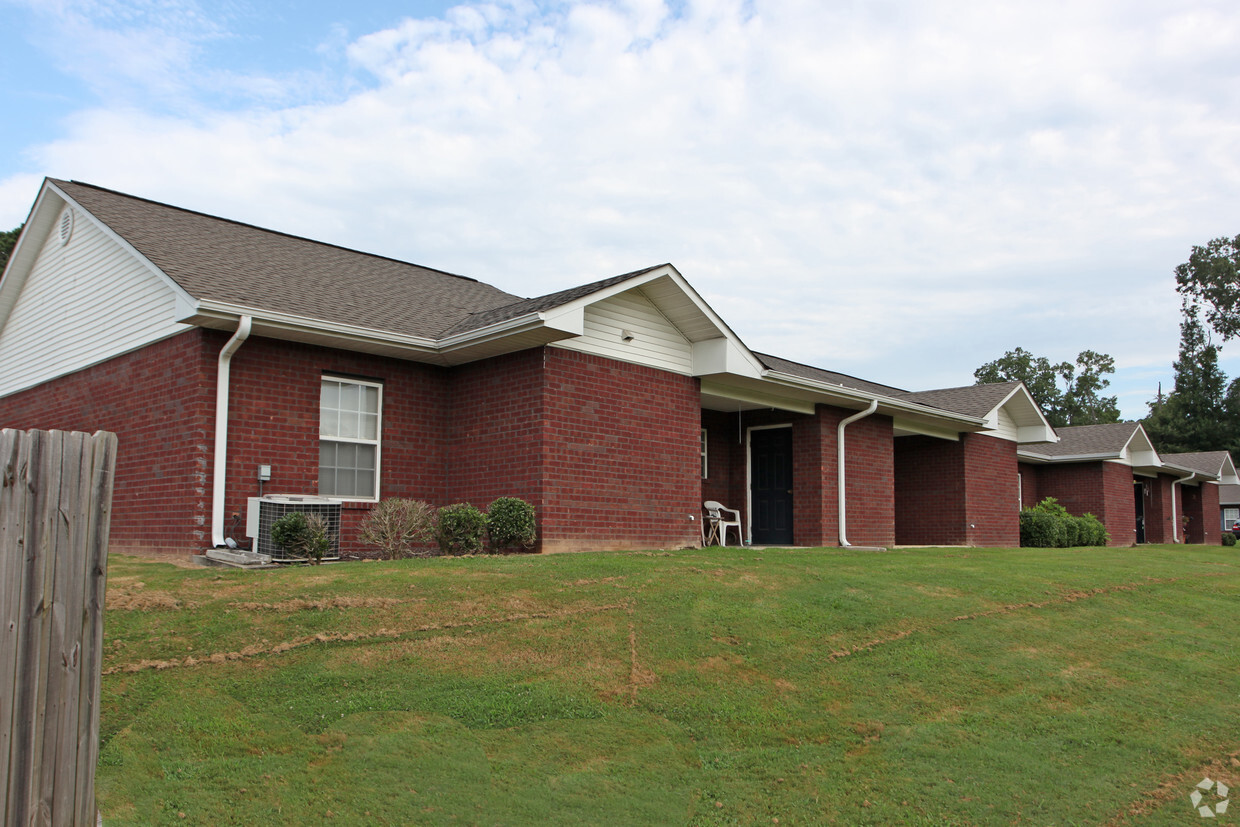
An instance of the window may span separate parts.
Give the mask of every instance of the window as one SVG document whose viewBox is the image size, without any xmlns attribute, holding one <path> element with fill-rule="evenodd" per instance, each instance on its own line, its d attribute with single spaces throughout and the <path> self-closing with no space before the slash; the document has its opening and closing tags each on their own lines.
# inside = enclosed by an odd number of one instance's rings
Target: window
<svg viewBox="0 0 1240 827">
<path fill-rule="evenodd" d="M 319 490 L 320 495 L 346 499 L 377 500 L 380 450 L 382 385 L 378 383 L 324 376 L 321 383 Z"/>
<path fill-rule="evenodd" d="M 702 428 L 700 434 L 700 446 L 701 478 L 706 480 L 708 476 L 708 448 L 707 429 Z"/>
<path fill-rule="evenodd" d="M 1233 508 L 1229 507 L 1223 509 L 1223 516 L 1224 530 L 1231 530 L 1234 525 L 1240 518 L 1240 508 Z"/>
</svg>

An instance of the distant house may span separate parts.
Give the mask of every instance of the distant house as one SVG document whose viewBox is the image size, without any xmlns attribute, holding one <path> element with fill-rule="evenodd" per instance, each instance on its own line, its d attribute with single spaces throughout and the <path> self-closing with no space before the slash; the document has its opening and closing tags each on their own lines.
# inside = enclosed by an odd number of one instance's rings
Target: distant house
<svg viewBox="0 0 1240 827">
<path fill-rule="evenodd" d="M 497 496 L 520 496 L 536 506 L 543 551 L 691 546 L 701 542 L 702 501 L 713 498 L 741 511 L 745 538 L 760 544 L 886 546 L 894 544 L 1017 545 L 1019 503 L 1057 486 L 1056 435 L 1020 383 L 911 392 L 751 351 L 673 265 L 662 264 L 527 299 L 472 279 L 206 215 L 77 182 L 47 179 L 0 281 L 0 426 L 20 428 L 107 429 L 120 435 L 112 548 L 186 553 L 242 536 L 248 499 L 263 494 L 321 495 L 342 503 L 341 550 L 359 553 L 358 523 L 378 500 L 396 496 L 485 506 Z M 1101 503 L 1116 543 L 1132 543 L 1133 473 L 1185 489 L 1203 481 L 1135 456 L 1097 460 L 1129 465 L 1127 534 L 1118 531 L 1123 516 Z M 1123 477 L 1103 467 L 1092 475 L 1103 482 Z"/>
</svg>

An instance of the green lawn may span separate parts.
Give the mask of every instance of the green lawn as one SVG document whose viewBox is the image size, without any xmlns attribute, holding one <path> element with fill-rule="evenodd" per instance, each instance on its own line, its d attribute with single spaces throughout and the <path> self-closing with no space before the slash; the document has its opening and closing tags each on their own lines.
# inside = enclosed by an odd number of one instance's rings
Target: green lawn
<svg viewBox="0 0 1240 827">
<path fill-rule="evenodd" d="M 105 824 L 928 824 L 1188 824 L 1201 822 L 1188 797 L 1204 775 L 1240 790 L 1240 557 L 1235 548 L 1164 546 L 1127 550 L 711 550 L 418 560 L 256 572 L 185 568 L 120 556 L 110 559 L 98 797 Z"/>
</svg>

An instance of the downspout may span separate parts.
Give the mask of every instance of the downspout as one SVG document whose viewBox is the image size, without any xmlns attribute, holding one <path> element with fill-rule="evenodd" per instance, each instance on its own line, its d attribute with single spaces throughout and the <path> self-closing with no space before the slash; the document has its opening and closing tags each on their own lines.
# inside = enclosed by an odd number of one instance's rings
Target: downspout
<svg viewBox="0 0 1240 827">
<path fill-rule="evenodd" d="M 1171 489 L 1172 511 L 1173 537 L 1173 543 L 1179 543 L 1179 522 L 1180 522 L 1177 504 L 1176 487 L 1181 485 L 1181 493 L 1183 483 L 1193 481 L 1198 478 L 1198 472 L 1193 472 L 1186 476 L 1172 481 Z M 1187 534 L 1185 533 L 1184 543 L 1187 543 Z"/>
<path fill-rule="evenodd" d="M 239 320 L 237 330 L 220 352 L 218 359 L 213 484 L 212 517 L 212 543 L 214 547 L 225 547 L 224 533 L 225 483 L 229 413 L 230 364 L 232 357 L 249 336 L 253 318 L 244 314 Z"/>
<path fill-rule="evenodd" d="M 843 549 L 851 546 L 846 537 L 845 446 L 844 432 L 847 425 L 873 414 L 877 410 L 878 400 L 873 398 L 866 409 L 846 418 L 839 423 L 837 429 L 837 478 L 839 544 Z"/>
<path fill-rule="evenodd" d="M 1172 529 L 1172 539 L 1173 543 L 1179 543 L 1178 532 L 1178 511 L 1176 501 L 1176 488 L 1180 480 L 1173 480 L 1171 484 Z"/>
</svg>

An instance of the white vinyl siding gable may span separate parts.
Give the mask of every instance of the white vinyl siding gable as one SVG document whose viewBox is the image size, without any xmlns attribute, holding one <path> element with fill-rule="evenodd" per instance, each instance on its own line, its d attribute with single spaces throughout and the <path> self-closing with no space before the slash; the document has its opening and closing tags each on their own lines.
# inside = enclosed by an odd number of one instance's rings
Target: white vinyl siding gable
<svg viewBox="0 0 1240 827">
<path fill-rule="evenodd" d="M 1000 407 L 995 418 L 995 426 L 990 435 L 1012 441 L 1018 441 L 1018 425 L 1012 416 L 1006 409 Z"/>
<path fill-rule="evenodd" d="M 692 375 L 692 348 L 689 342 L 673 324 L 664 317 L 650 300 L 638 290 L 630 290 L 586 307 L 584 311 L 584 333 L 581 337 L 557 343 L 554 346 L 611 358 L 621 361 L 652 367 L 683 375 Z M 623 339 L 626 332 L 633 337 L 628 342 Z"/>
<path fill-rule="evenodd" d="M 49 232 L 0 335 L 0 396 L 7 395 L 90 366 L 186 330 L 190 326 L 175 323 L 175 296 L 168 284 L 96 226 L 87 216 L 76 210 L 70 241 L 62 246 L 58 231 Z"/>
</svg>

